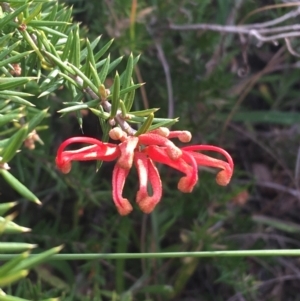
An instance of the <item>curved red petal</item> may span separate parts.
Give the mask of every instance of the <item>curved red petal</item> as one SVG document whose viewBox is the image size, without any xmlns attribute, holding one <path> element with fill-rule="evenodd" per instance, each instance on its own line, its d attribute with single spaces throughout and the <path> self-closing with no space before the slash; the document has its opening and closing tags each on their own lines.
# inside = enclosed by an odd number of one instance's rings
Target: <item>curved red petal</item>
<svg viewBox="0 0 300 301">
<path fill-rule="evenodd" d="M 217 152 L 221 154 L 226 158 L 228 163 L 232 170 L 234 168 L 234 164 L 232 158 L 228 152 L 221 148 L 216 146 L 210 145 L 194 145 L 192 146 L 188 146 L 181 148 L 182 150 L 191 151 L 212 151 Z"/>
<path fill-rule="evenodd" d="M 182 151 L 171 141 L 167 138 L 150 132 L 148 133 L 142 134 L 138 136 L 140 145 L 141 144 L 146 145 L 166 146 L 166 151 L 169 157 L 174 160 L 178 159 L 182 155 Z"/>
<path fill-rule="evenodd" d="M 109 161 L 114 160 L 119 157 L 120 151 L 117 146 L 117 145 L 109 143 L 104 143 L 96 139 L 87 137 L 73 137 L 64 141 L 60 146 L 57 152 L 56 160 L 56 164 L 59 169 L 64 173 L 68 173 L 71 169 L 71 161 L 79 161 L 98 160 Z M 63 151 L 67 146 L 75 143 L 93 143 L 95 144 L 85 147 L 81 148 L 77 150 Z"/>
<path fill-rule="evenodd" d="M 146 154 L 138 152 L 135 152 L 134 157 L 134 163 L 137 170 L 138 175 L 139 179 L 139 189 L 136 196 L 136 202 L 138 203 L 143 199 L 148 196 L 147 186 L 148 182 L 148 160 Z"/>
<path fill-rule="evenodd" d="M 151 146 L 146 147 L 144 151 L 152 160 L 169 166 L 186 174 L 186 176 L 181 178 L 178 184 L 178 189 L 183 192 L 191 192 L 195 184 L 195 168 L 189 165 L 182 157 L 177 159 L 178 160 L 172 160 L 169 156 L 165 148 L 160 147 L 153 145 L 149 145 Z"/>
<path fill-rule="evenodd" d="M 147 195 L 147 196 L 140 200 L 138 204 L 141 210 L 145 213 L 151 213 L 154 209 L 161 199 L 162 195 L 162 185 L 159 173 L 156 167 L 153 162 L 149 157 L 148 160 L 148 176 L 150 183 L 152 187 L 152 196 Z"/>
<path fill-rule="evenodd" d="M 197 184 L 198 180 L 198 168 L 197 163 L 195 159 L 189 152 L 183 151 L 182 157 L 187 163 L 191 165 L 192 169 L 191 168 L 191 173 L 189 178 L 182 178 L 180 183 L 179 181 L 178 185 L 181 187 L 180 191 L 190 192 L 192 191 L 194 186 Z"/>
<path fill-rule="evenodd" d="M 219 185 L 224 186 L 228 185 L 231 179 L 233 172 L 233 161 L 230 155 L 224 150 L 220 148 L 212 146 L 198 145 L 194 146 L 190 146 L 182 148 L 183 152 L 187 152 L 192 155 L 195 159 L 198 165 L 213 167 L 222 169 L 223 170 L 219 171 L 216 177 L 216 181 Z M 203 150 L 216 151 L 224 155 L 228 161 L 228 162 L 221 160 L 205 155 L 201 153 L 195 152 L 192 150 Z"/>
<path fill-rule="evenodd" d="M 151 213 L 160 200 L 162 195 L 162 186 L 160 176 L 157 169 L 150 158 L 148 158 L 146 154 L 140 152 L 136 152 L 134 159 L 135 165 L 137 169 L 139 177 L 139 190 L 136 196 L 136 201 L 141 210 L 145 213 Z M 152 188 L 152 194 L 151 197 L 148 193 L 148 179 L 150 183 Z"/>
<path fill-rule="evenodd" d="M 129 199 L 123 198 L 122 194 L 125 182 L 126 179 L 129 172 L 130 171 L 119 167 L 118 165 L 115 165 L 113 172 L 112 181 L 112 194 L 113 200 L 115 204 L 120 215 L 126 215 L 130 213 L 133 209 L 131 205 L 128 200 Z"/>
</svg>

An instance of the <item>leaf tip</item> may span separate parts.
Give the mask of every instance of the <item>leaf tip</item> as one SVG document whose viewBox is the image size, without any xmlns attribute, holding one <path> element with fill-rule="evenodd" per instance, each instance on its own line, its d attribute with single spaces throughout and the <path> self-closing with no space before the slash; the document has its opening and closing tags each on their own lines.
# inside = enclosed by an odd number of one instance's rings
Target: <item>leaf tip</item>
<svg viewBox="0 0 300 301">
<path fill-rule="evenodd" d="M 40 206 L 42 205 L 42 202 L 38 199 L 37 198 L 33 200 L 33 202 Z"/>
<path fill-rule="evenodd" d="M 22 232 L 31 232 L 31 229 L 26 227 L 22 227 L 20 226 L 21 233 Z"/>
</svg>

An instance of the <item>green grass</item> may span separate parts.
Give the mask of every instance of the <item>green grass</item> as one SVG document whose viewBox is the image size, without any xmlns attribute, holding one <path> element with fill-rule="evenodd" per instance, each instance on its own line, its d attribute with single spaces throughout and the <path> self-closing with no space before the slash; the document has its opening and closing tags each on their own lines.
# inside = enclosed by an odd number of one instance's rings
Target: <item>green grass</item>
<svg viewBox="0 0 300 301">
<path fill-rule="evenodd" d="M 49 92 L 49 96 L 36 97 L 43 92 L 35 82 L 28 83 L 23 91 L 36 95 L 29 99 L 39 109 L 49 108 L 50 117 L 39 124 L 44 130 L 39 133 L 45 145 L 39 145 L 33 150 L 22 149 L 10 162 L 11 172 L 42 201 L 42 207 L 27 203 L 0 178 L 1 202 L 22 200 L 17 207 L 19 214 L 15 220 L 19 225 L 32 228 L 32 232 L 13 236 L 3 235 L 3 241 L 25 242 L 40 245 L 34 253 L 64 244 L 63 250 L 50 261 L 34 268 L 27 278 L 6 288 L 6 293 L 30 300 L 40 300 L 59 297 L 61 301 L 107 300 L 112 301 L 139 300 L 200 300 L 238 300 L 239 295 L 246 300 L 275 300 L 274 291 L 280 288 L 281 294 L 276 300 L 299 300 L 297 272 L 300 267 L 297 258 L 299 254 L 299 168 L 297 164 L 299 133 L 299 104 L 298 69 L 290 66 L 298 60 L 284 49 L 276 71 L 260 74 L 282 45 L 265 44 L 259 49 L 251 42 L 247 50 L 250 72 L 242 78 L 237 75 L 237 69 L 244 67 L 238 35 L 229 35 L 222 37 L 219 33 L 194 31 L 179 32 L 167 30 L 168 19 L 177 24 L 196 23 L 226 24 L 233 5 L 225 5 L 223 1 L 203 1 L 195 6 L 195 1 L 183 0 L 176 6 L 173 1 L 138 1 L 137 21 L 131 29 L 129 22 L 132 1 L 95 1 L 63 1 L 68 5 L 74 5 L 74 19 L 83 22 L 79 33 L 91 40 L 103 33 L 98 50 L 113 38 L 111 61 L 121 55 L 127 56 L 118 66 L 118 70 L 125 70 L 127 58 L 132 50 L 134 57 L 142 53 L 134 73 L 135 83 L 146 82 L 143 95 L 138 89 L 133 107 L 134 111 L 159 107 L 156 117 L 165 118 L 169 109 L 168 96 L 163 63 L 157 53 L 156 42 L 162 47 L 170 71 L 173 90 L 174 117 L 181 117 L 172 128 L 191 130 L 194 144 L 216 144 L 228 150 L 235 160 L 235 172 L 231 184 L 227 188 L 217 186 L 212 170 L 200 169 L 198 186 L 189 194 L 183 194 L 176 189 L 180 174 L 162 166 L 159 168 L 163 184 L 163 199 L 153 213 L 145 215 L 134 204 L 134 210 L 127 218 L 118 215 L 111 198 L 112 163 L 104 163 L 97 174 L 95 163 L 74 162 L 71 173 L 63 175 L 55 167 L 54 158 L 59 145 L 64 139 L 83 133 L 88 136 L 101 138 L 102 133 L 97 116 L 90 113 L 82 118 L 82 130 L 78 121 L 79 117 L 72 113 L 62 117 L 56 112 L 66 107 L 62 103 L 74 101 L 74 95 L 65 89 Z M 279 17 L 292 8 L 267 10 L 251 17 L 247 23 L 263 22 Z M 136 171 L 132 171 L 127 180 L 124 195 L 133 201 L 138 188 Z M 235 25 L 251 11 L 264 5 L 263 1 L 243 3 L 234 20 Z M 208 71 L 208 64 L 214 58 L 216 65 Z M 27 109 L 27 114 L 34 116 L 34 109 Z M 0 255 L 0 261 L 9 257 Z M 299 43 L 295 38 L 295 50 Z"/>
</svg>

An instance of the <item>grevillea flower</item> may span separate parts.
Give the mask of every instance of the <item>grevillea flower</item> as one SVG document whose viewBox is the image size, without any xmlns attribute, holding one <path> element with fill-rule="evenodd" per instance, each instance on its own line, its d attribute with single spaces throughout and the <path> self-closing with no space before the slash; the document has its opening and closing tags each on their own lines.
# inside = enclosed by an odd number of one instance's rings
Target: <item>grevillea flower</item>
<svg viewBox="0 0 300 301">
<path fill-rule="evenodd" d="M 198 166 L 207 166 L 216 168 L 219 170 L 216 177 L 216 182 L 220 185 L 225 186 L 229 183 L 233 173 L 233 169 L 234 165 L 231 156 L 224 150 L 218 147 L 210 145 L 196 145 L 179 148 L 169 139 L 178 138 L 181 142 L 186 143 L 191 140 L 191 133 L 187 131 L 170 131 L 166 128 L 162 127 L 147 133 L 137 136 L 129 136 L 119 128 L 117 127 L 111 130 L 109 134 L 111 139 L 118 141 L 118 143 L 106 143 L 96 139 L 87 137 L 73 137 L 68 139 L 61 144 L 57 152 L 56 161 L 57 167 L 64 173 L 68 173 L 71 169 L 71 165 L 72 161 L 81 161 L 96 160 L 111 161 L 116 160 L 112 178 L 112 197 L 118 211 L 121 215 L 128 215 L 133 209 L 128 199 L 123 197 L 123 190 L 126 179 L 133 165 L 137 170 L 139 181 L 139 188 L 136 195 L 136 202 L 142 211 L 146 213 L 151 213 L 162 197 L 162 185 L 160 176 L 154 162 L 161 163 L 184 173 L 184 176 L 178 181 L 178 189 L 185 193 L 191 193 L 198 181 Z M 225 157 L 226 161 L 220 160 L 201 153 L 203 151 L 210 151 L 219 153 Z M 65 150 L 66 146 L 78 143 L 90 145 L 76 150 Z"/>
</svg>

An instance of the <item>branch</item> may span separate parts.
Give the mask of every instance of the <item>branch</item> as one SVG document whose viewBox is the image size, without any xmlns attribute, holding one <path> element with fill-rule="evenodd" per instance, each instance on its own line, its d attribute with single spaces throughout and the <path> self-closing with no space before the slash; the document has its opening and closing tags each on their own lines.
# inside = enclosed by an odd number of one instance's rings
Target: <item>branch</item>
<svg viewBox="0 0 300 301">
<path fill-rule="evenodd" d="M 115 122 L 121 127 L 123 131 L 127 133 L 129 135 L 134 135 L 136 132 L 136 130 L 131 127 L 124 119 L 122 116 L 122 112 L 119 110 L 118 110 L 116 115 L 114 118 Z M 111 109 L 111 104 L 106 100 L 101 100 L 100 104 L 106 112 L 110 113 Z M 85 92 L 89 94 L 93 99 L 99 99 L 100 102 L 100 100 L 99 96 L 95 93 L 94 92 L 90 87 L 85 87 L 87 88 L 83 88 Z M 82 87 L 83 87 L 83 81 L 78 75 L 76 76 L 72 76 L 73 79 Z"/>
<path fill-rule="evenodd" d="M 296 24 L 272 27 L 283 22 L 296 17 L 300 14 L 300 6 L 296 9 L 280 17 L 273 20 L 261 23 L 243 25 L 229 26 L 225 25 L 209 24 L 204 23 L 202 24 L 191 24 L 179 25 L 170 23 L 168 28 L 172 30 L 182 31 L 193 30 L 208 30 L 223 33 L 229 33 L 242 35 L 246 35 L 255 37 L 258 41 L 262 43 L 267 42 L 271 42 L 278 45 L 278 40 L 283 40 L 287 44 L 287 48 L 289 52 L 293 55 L 295 55 L 295 51 L 293 51 L 289 40 L 291 38 L 300 37 L 300 25 Z"/>
<path fill-rule="evenodd" d="M 299 7 L 295 10 L 293 10 L 286 14 L 280 17 L 273 20 L 261 23 L 257 23 L 244 25 L 245 27 L 258 28 L 263 28 L 276 25 L 290 19 L 297 17 L 299 14 L 300 16 L 300 7 Z"/>
</svg>

